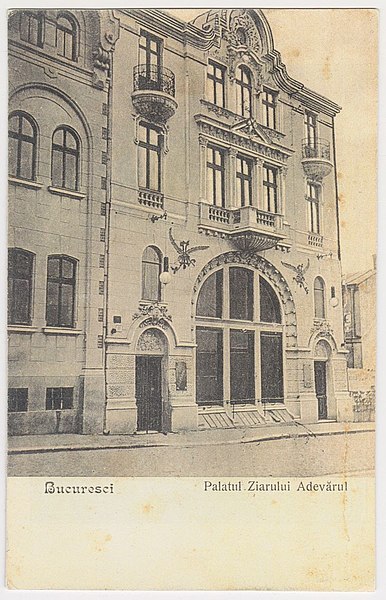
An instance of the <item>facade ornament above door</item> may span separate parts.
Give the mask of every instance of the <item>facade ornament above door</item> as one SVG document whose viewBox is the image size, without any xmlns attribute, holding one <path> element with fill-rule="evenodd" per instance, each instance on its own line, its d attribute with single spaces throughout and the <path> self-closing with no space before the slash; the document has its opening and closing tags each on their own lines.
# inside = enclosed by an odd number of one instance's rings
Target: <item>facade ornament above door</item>
<svg viewBox="0 0 386 600">
<path fill-rule="evenodd" d="M 140 327 L 143 328 L 149 326 L 157 326 L 163 329 L 165 329 L 172 320 L 172 316 L 168 314 L 168 310 L 166 306 L 158 302 L 155 302 L 150 304 L 146 303 L 140 303 L 138 310 L 133 316 L 133 321 L 140 318 L 147 317 L 140 323 Z"/>
</svg>

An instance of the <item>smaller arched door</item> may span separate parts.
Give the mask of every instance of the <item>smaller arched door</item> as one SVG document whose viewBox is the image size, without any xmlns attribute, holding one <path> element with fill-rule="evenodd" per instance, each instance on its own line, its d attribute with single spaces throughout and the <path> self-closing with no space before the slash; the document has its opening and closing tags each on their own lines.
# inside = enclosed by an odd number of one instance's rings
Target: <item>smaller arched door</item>
<svg viewBox="0 0 386 600">
<path fill-rule="evenodd" d="M 163 430 L 163 399 L 164 377 L 166 354 L 166 341 L 160 331 L 151 329 L 144 332 L 140 337 L 137 344 L 136 359 L 136 392 L 137 414 L 137 431 L 150 432 L 159 432 Z"/>
</svg>

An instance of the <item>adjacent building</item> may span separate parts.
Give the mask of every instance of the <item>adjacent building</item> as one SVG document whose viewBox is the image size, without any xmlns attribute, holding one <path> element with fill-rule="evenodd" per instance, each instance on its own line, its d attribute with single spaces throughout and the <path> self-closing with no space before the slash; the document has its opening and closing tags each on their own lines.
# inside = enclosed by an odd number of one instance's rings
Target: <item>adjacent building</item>
<svg viewBox="0 0 386 600">
<path fill-rule="evenodd" d="M 251 9 L 213 9 L 188 24 L 159 9 L 67 10 L 16 11 L 10 16 L 9 225 L 9 421 L 11 434 L 60 432 L 125 433 L 257 425 L 275 421 L 352 420 L 352 405 L 348 391 L 343 316 L 334 134 L 334 119 L 340 109 L 335 103 L 290 78 L 274 45 L 272 33 L 263 11 Z"/>
</svg>

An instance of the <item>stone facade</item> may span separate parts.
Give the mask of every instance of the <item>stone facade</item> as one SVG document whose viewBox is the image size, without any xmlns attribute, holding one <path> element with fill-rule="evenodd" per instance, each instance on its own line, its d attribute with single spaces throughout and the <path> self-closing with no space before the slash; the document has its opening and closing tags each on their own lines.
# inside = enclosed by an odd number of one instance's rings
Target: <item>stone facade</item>
<svg viewBox="0 0 386 600">
<path fill-rule="evenodd" d="M 65 15 L 58 11 L 44 10 L 44 39 L 40 45 L 20 39 L 22 12 L 17 10 L 10 19 L 10 110 L 28 114 L 37 125 L 37 175 L 29 180 L 12 176 L 9 185 L 9 246 L 34 253 L 31 317 L 28 323 L 10 324 L 9 388 L 28 388 L 28 410 L 15 410 L 16 399 L 10 414 L 10 434 L 57 431 L 131 433 L 139 429 L 171 431 L 196 428 L 223 417 L 235 421 L 235 413 L 258 414 L 264 422 L 273 414 L 313 423 L 321 418 L 352 420 L 344 346 L 339 236 L 333 121 L 340 107 L 290 78 L 274 46 L 268 22 L 260 9 L 213 9 L 189 25 L 156 8 L 111 11 L 71 11 L 66 17 L 76 30 L 76 60 L 58 55 L 58 24 Z M 242 323 L 228 318 L 229 300 L 225 287 L 222 298 L 224 314 L 215 322 L 197 315 L 199 293 L 213 273 L 220 272 L 226 286 L 233 267 L 253 273 L 255 316 Z M 70 327 L 47 327 L 47 258 L 56 255 L 76 259 L 75 317 Z M 221 394 L 214 403 L 197 402 L 198 365 L 197 328 L 223 330 Z M 76 191 L 52 186 L 51 144 L 56 127 L 63 125 L 77 132 L 80 140 L 80 179 Z M 227 340 L 236 331 L 250 331 L 254 398 L 234 403 L 230 363 L 235 355 Z M 262 331 L 278 335 L 282 341 L 283 397 L 280 402 L 263 400 L 261 341 Z M 257 322 L 258 282 L 264 280 L 278 300 L 280 318 L 270 324 Z M 48 410 L 46 388 L 74 388 L 72 408 L 59 404 Z M 220 156 L 222 203 L 213 204 L 213 179 L 209 179 L 208 164 Z M 139 400 L 152 376 L 159 393 L 158 415 Z M 323 415 L 316 394 L 316 362 L 325 378 L 325 406 Z M 144 291 L 158 260 L 162 274 L 158 292 Z M 248 169 L 247 178 L 237 175 L 241 158 Z M 240 185 L 250 195 L 240 203 Z M 264 205 L 271 192 L 275 206 Z M 150 155 L 157 161 L 143 166 Z"/>
</svg>

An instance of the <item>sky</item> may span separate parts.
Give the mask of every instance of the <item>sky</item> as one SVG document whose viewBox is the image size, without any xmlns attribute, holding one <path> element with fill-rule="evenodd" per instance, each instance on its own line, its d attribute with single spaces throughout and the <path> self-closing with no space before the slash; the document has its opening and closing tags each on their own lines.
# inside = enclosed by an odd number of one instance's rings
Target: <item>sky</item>
<svg viewBox="0 0 386 600">
<path fill-rule="evenodd" d="M 263 8 L 272 30 L 275 47 L 281 54 L 290 76 L 339 104 L 343 108 L 336 118 L 336 143 L 343 273 L 350 273 L 371 268 L 373 264 L 372 256 L 376 251 L 376 211 L 377 178 L 376 167 L 377 88 L 377 11 L 372 9 L 287 9 Z M 206 9 L 171 9 L 167 11 L 184 20 L 190 20 Z"/>
</svg>

